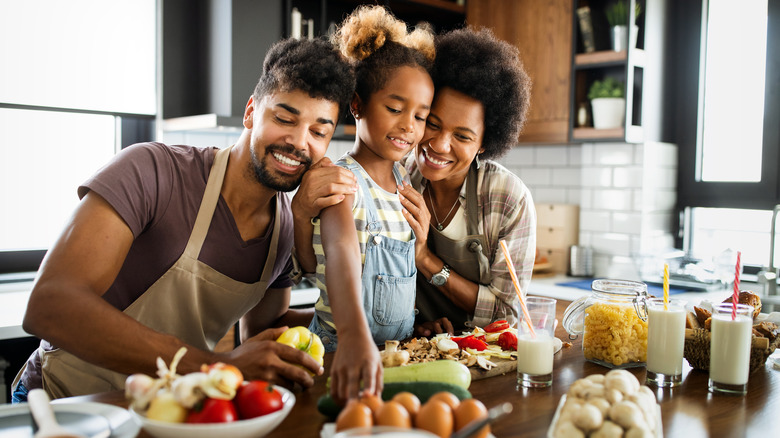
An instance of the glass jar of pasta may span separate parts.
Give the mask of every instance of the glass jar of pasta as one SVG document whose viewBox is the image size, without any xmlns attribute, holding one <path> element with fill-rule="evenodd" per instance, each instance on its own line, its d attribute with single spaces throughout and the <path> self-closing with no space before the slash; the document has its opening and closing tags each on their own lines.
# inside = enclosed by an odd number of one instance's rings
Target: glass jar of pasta
<svg viewBox="0 0 780 438">
<path fill-rule="evenodd" d="M 583 354 L 587 360 L 611 368 L 624 368 L 645 366 L 647 346 L 647 285 L 640 282 L 624 280 L 597 279 L 592 282 L 590 295 L 580 298 L 569 305 L 564 314 L 563 325 L 573 340 L 582 333 L 583 337 Z"/>
</svg>

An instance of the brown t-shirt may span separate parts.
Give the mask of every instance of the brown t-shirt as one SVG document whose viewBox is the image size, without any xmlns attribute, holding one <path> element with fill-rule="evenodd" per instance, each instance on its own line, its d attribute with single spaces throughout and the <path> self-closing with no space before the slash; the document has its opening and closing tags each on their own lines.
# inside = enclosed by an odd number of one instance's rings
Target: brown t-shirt
<svg viewBox="0 0 780 438">
<path fill-rule="evenodd" d="M 117 212 L 129 227 L 135 237 L 125 261 L 114 282 L 102 297 L 119 310 L 124 310 L 140 296 L 176 262 L 183 252 L 189 239 L 206 186 L 208 177 L 217 149 L 182 146 L 170 146 L 159 143 L 140 143 L 126 148 L 77 189 L 81 199 L 91 190 L 103 197 Z M 210 227 L 198 259 L 224 275 L 241 282 L 252 283 L 259 281 L 266 260 L 271 238 L 273 222 L 264 236 L 247 241 L 243 240 L 225 200 L 220 196 Z M 285 288 L 294 285 L 287 275 L 292 269 L 291 252 L 293 241 L 293 221 L 289 199 L 285 193 L 277 193 L 277 208 L 281 208 L 277 256 L 268 288 Z M 21 381 L 29 389 L 41 387 L 39 355 L 33 352 Z M 54 348 L 43 339 L 41 345 L 46 351 Z"/>
</svg>

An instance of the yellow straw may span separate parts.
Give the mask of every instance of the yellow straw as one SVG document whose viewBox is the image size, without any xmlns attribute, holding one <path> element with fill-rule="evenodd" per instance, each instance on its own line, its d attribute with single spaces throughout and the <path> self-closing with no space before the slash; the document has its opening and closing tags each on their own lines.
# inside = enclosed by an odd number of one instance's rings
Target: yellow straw
<svg viewBox="0 0 780 438">
<path fill-rule="evenodd" d="M 531 334 L 535 339 L 535 332 L 532 325 L 529 312 L 522 297 L 522 293 L 519 286 L 519 282 L 516 276 L 515 271 L 505 240 L 501 239 L 499 242 L 505 257 L 507 265 L 513 284 L 519 300 L 524 317 Z"/>
<path fill-rule="evenodd" d="M 668 263 L 664 263 L 663 286 L 664 311 L 668 311 L 669 291 L 669 268 Z"/>
</svg>

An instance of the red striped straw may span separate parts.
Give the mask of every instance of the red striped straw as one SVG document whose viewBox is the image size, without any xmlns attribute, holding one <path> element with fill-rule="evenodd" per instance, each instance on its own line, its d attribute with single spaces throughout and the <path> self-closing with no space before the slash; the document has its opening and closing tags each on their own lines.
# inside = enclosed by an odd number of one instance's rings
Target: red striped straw
<svg viewBox="0 0 780 438">
<path fill-rule="evenodd" d="M 734 283 L 732 301 L 732 320 L 736 320 L 736 312 L 738 303 L 739 295 L 739 280 L 741 269 L 740 270 L 741 258 L 741 253 L 739 250 L 737 253 L 737 258 Z"/>
</svg>

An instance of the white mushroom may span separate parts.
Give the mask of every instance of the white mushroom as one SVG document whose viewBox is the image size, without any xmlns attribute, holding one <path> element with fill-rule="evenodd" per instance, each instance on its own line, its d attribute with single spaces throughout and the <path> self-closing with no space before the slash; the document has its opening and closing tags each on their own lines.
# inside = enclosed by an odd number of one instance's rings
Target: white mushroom
<svg viewBox="0 0 780 438">
<path fill-rule="evenodd" d="M 624 434 L 625 438 L 655 438 L 653 432 L 646 428 L 640 427 L 634 427 L 630 429 Z"/>
<path fill-rule="evenodd" d="M 561 422 L 559 421 L 558 425 L 555 430 L 554 435 L 555 438 L 584 438 L 585 434 L 580 430 L 570 421 L 565 421 Z"/>
<path fill-rule="evenodd" d="M 604 419 L 600 409 L 591 404 L 585 403 L 587 404 L 582 405 L 580 409 L 575 412 L 572 417 L 572 422 L 579 428 L 586 432 L 589 432 L 599 428 L 602 424 Z"/>
<path fill-rule="evenodd" d="M 617 403 L 623 400 L 624 397 L 622 392 L 617 389 L 612 388 L 614 389 L 606 389 L 605 392 L 605 396 L 606 400 L 612 404 L 613 404 Z"/>
<path fill-rule="evenodd" d="M 605 376 L 604 384 L 607 390 L 616 389 L 620 391 L 625 395 L 633 394 L 639 390 L 640 385 L 635 376 L 626 370 L 616 369 L 608 372 Z"/>
<path fill-rule="evenodd" d="M 648 428 L 644 415 L 640 408 L 635 403 L 624 400 L 615 404 L 610 408 L 609 417 L 612 421 L 618 424 L 625 429 L 629 429 L 633 427 L 639 427 Z"/>
<path fill-rule="evenodd" d="M 606 377 L 602 374 L 593 374 L 586 377 L 585 378 L 585 379 L 594 383 L 598 383 L 603 384 Z"/>
<path fill-rule="evenodd" d="M 605 398 L 605 387 L 601 384 L 596 383 L 585 389 L 582 392 L 582 397 L 588 400 L 592 398 Z"/>
<path fill-rule="evenodd" d="M 586 402 L 598 408 L 601 412 L 603 417 L 607 415 L 611 406 L 609 402 L 604 398 L 597 397 L 589 399 L 589 400 Z"/>
<path fill-rule="evenodd" d="M 592 438 L 619 438 L 623 437 L 623 429 L 618 425 L 612 421 L 606 420 L 599 429 L 588 435 Z"/>
</svg>

